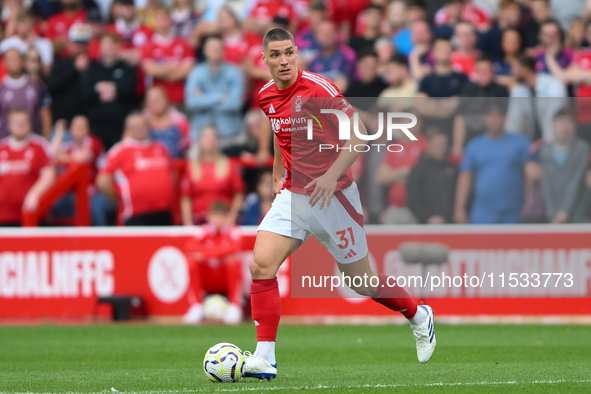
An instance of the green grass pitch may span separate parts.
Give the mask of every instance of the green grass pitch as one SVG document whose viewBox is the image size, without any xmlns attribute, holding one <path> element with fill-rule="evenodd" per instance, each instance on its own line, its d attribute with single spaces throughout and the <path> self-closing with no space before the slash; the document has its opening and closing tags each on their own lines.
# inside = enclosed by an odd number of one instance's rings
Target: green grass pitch
<svg viewBox="0 0 591 394">
<path fill-rule="evenodd" d="M 411 330 L 405 326 L 280 326 L 278 351 L 279 377 L 271 382 L 248 379 L 234 384 L 214 384 L 207 380 L 202 369 L 202 361 L 205 351 L 217 342 L 231 342 L 246 350 L 254 350 L 255 332 L 252 324 L 233 327 L 215 326 L 190 327 L 135 324 L 91 326 L 0 326 L 0 393 L 111 393 L 112 386 L 120 392 L 151 393 L 212 393 L 216 392 L 291 393 L 302 390 L 321 393 L 492 393 L 523 392 L 576 393 L 591 392 L 591 328 L 584 326 L 490 325 L 453 326 L 440 324 L 436 326 L 438 347 L 431 361 L 424 365 L 418 363 Z"/>
</svg>

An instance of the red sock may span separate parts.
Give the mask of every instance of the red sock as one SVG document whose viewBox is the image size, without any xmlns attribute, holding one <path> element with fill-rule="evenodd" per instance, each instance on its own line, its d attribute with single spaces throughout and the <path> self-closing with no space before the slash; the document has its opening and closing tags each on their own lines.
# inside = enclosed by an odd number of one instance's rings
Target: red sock
<svg viewBox="0 0 591 394">
<path fill-rule="evenodd" d="M 408 320 L 415 316 L 418 307 L 415 301 L 404 288 L 398 286 L 394 280 L 390 278 L 389 285 L 387 281 L 388 277 L 384 274 L 378 274 L 379 278 L 379 284 L 375 295 L 374 296 L 373 300 L 383 305 L 392 310 L 401 312 Z"/>
<path fill-rule="evenodd" d="M 257 341 L 275 341 L 280 317 L 280 296 L 278 286 L 277 278 L 272 279 L 254 280 L 251 287 L 251 299 L 252 317 L 255 323 L 257 334 Z"/>
</svg>

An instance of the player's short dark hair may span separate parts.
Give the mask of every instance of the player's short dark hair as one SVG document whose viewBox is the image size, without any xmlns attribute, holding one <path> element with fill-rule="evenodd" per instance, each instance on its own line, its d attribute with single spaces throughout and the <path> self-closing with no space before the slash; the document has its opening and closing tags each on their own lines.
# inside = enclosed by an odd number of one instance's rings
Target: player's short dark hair
<svg viewBox="0 0 591 394">
<path fill-rule="evenodd" d="M 434 37 L 432 41 L 432 46 L 434 46 L 439 42 L 445 42 L 449 44 L 449 45 L 453 45 L 452 43 L 452 39 L 450 36 L 446 35 L 438 35 Z"/>
<path fill-rule="evenodd" d="M 536 59 L 530 56 L 523 54 L 521 54 L 517 56 L 516 61 L 522 66 L 530 70 L 531 71 L 536 72 Z"/>
<path fill-rule="evenodd" d="M 263 39 L 263 45 L 266 50 L 270 42 L 290 40 L 295 46 L 295 42 L 293 36 L 290 32 L 285 29 L 281 28 L 275 28 L 268 31 L 265 35 Z"/>
<path fill-rule="evenodd" d="M 407 3 L 407 7 L 410 8 L 420 8 L 427 9 L 425 0 L 408 0 Z"/>
<path fill-rule="evenodd" d="M 221 200 L 216 200 L 218 201 L 213 202 L 210 207 L 209 209 L 209 213 L 220 213 L 225 214 L 229 213 L 230 209 L 230 207 L 226 202 Z"/>
<path fill-rule="evenodd" d="M 554 114 L 553 119 L 555 120 L 564 117 L 568 118 L 575 123 L 576 119 L 574 112 L 570 109 L 566 107 L 564 107 Z"/>
<path fill-rule="evenodd" d="M 367 7 L 366 10 L 375 10 L 380 12 L 381 13 L 383 12 L 383 8 L 379 5 L 374 3 L 370 3 Z"/>
</svg>

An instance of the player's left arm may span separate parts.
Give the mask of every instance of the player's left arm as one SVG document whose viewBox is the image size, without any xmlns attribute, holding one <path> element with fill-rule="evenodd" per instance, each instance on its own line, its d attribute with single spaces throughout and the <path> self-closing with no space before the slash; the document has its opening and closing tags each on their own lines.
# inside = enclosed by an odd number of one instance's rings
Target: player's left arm
<svg viewBox="0 0 591 394">
<path fill-rule="evenodd" d="M 366 141 L 360 139 L 353 130 L 354 121 L 353 116 L 350 118 L 351 132 L 351 138 L 345 142 L 339 155 L 335 161 L 325 174 L 311 181 L 305 188 L 310 188 L 316 186 L 309 200 L 309 205 L 313 207 L 320 200 L 320 209 L 323 209 L 325 205 L 329 206 L 337 186 L 338 180 L 349 168 L 357 159 L 364 149 L 350 149 L 351 146 L 367 145 Z M 364 124 L 360 120 L 359 125 L 359 133 L 367 136 L 367 130 Z"/>
</svg>

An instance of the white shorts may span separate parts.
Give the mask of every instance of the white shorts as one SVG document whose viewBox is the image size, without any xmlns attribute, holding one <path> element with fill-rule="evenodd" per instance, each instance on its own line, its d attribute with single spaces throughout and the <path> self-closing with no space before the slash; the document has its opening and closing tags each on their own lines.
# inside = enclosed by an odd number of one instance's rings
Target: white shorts
<svg viewBox="0 0 591 394">
<path fill-rule="evenodd" d="M 304 242 L 311 234 L 322 243 L 333 256 L 337 262 L 344 264 L 356 262 L 366 256 L 368 252 L 367 243 L 363 226 L 363 213 L 357 186 L 355 183 L 341 191 L 337 191 L 333 197 L 330 206 L 320 209 L 320 201 L 313 208 L 308 205 L 310 195 L 294 193 L 286 189 L 281 190 L 274 200 L 270 209 L 259 226 L 257 231 L 266 231 L 292 238 L 298 239 Z"/>
</svg>

